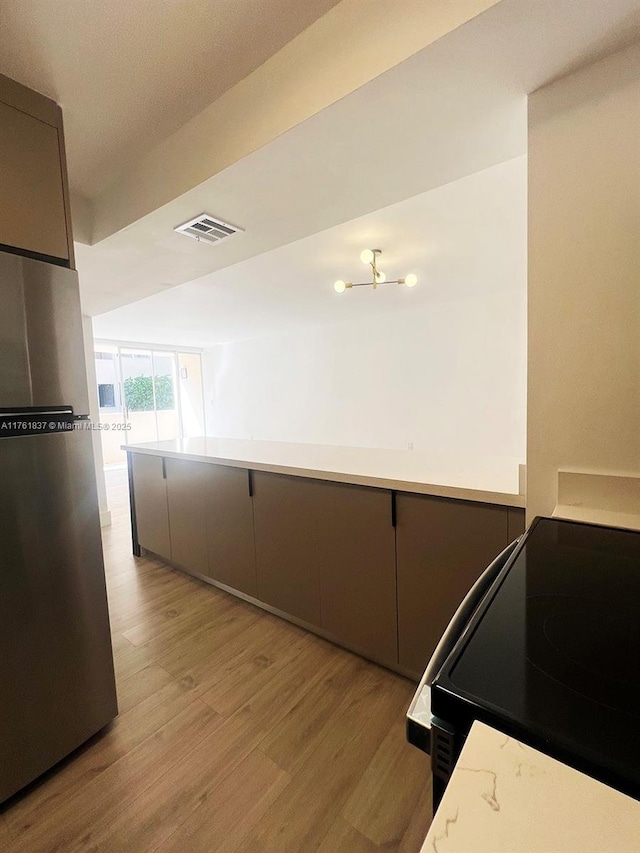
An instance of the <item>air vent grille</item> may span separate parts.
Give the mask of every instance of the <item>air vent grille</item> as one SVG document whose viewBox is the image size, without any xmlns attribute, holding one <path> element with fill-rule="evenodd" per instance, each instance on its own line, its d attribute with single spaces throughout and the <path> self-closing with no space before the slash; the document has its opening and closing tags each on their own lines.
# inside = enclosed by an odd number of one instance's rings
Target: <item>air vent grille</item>
<svg viewBox="0 0 640 853">
<path fill-rule="evenodd" d="M 204 213 L 174 228 L 176 232 L 184 234 L 196 240 L 216 243 L 233 235 L 242 230 L 244 230 L 217 219 L 210 215 Z"/>
</svg>

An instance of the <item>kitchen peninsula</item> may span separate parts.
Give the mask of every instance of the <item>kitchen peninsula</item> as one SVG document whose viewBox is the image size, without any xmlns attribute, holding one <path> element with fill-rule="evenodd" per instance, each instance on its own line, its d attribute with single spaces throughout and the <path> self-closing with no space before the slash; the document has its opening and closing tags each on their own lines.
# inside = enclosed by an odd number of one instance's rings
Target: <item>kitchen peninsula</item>
<svg viewBox="0 0 640 853">
<path fill-rule="evenodd" d="M 419 677 L 441 634 L 463 596 L 489 561 L 524 530 L 524 497 L 518 493 L 518 464 L 513 459 L 454 460 L 417 452 L 206 438 L 194 438 L 125 446 L 129 468 L 134 553 L 149 550 L 175 566 L 406 675 Z"/>
</svg>

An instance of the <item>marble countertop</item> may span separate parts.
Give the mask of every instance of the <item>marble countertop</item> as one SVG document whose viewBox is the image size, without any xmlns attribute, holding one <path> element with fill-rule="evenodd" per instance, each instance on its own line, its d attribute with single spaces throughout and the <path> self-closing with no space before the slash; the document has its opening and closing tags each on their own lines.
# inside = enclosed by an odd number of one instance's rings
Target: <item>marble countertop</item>
<svg viewBox="0 0 640 853">
<path fill-rule="evenodd" d="M 519 478 L 518 459 L 502 457 L 448 457 L 441 454 L 394 450 L 199 437 L 122 446 L 124 450 L 160 456 L 185 458 L 194 461 L 215 463 L 266 471 L 444 497 L 448 497 L 515 507 L 524 507 L 524 495 L 518 494 Z"/>
<path fill-rule="evenodd" d="M 565 853 L 640 853 L 640 803 L 633 799 L 479 722 L 474 722 L 420 853 Z"/>
</svg>

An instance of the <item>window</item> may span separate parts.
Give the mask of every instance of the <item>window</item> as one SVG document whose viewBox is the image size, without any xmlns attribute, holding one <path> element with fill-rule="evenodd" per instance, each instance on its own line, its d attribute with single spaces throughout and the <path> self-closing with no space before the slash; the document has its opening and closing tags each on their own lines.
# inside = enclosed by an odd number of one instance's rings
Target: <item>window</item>
<svg viewBox="0 0 640 853">
<path fill-rule="evenodd" d="M 105 408 L 115 408 L 116 405 L 115 400 L 115 388 L 114 384 L 98 384 L 99 407 L 102 409 Z"/>
<path fill-rule="evenodd" d="M 101 440 L 105 465 L 120 464 L 126 460 L 122 445 L 200 435 L 204 435 L 204 403 L 202 385 L 201 358 L 199 353 L 187 353 L 176 350 L 126 346 L 100 341 L 95 349 L 95 364 L 101 426 Z"/>
</svg>

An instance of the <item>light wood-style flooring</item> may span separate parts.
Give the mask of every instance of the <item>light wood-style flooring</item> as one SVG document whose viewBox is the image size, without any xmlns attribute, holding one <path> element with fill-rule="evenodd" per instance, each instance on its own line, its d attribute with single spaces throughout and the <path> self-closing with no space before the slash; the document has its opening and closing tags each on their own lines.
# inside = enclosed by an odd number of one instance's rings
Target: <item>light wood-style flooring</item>
<svg viewBox="0 0 640 853">
<path fill-rule="evenodd" d="M 70 851 L 113 853 L 192 853 L 198 851 L 233 853 L 339 853 L 382 851 L 418 852 L 431 820 L 429 759 L 405 743 L 404 716 L 414 684 L 223 592 L 169 568 L 157 559 L 131 557 L 126 471 L 110 471 L 108 478 L 113 525 L 103 531 L 120 712 L 114 724 L 49 774 L 0 809 L 0 849 L 6 853 L 60 853 Z"/>
</svg>

